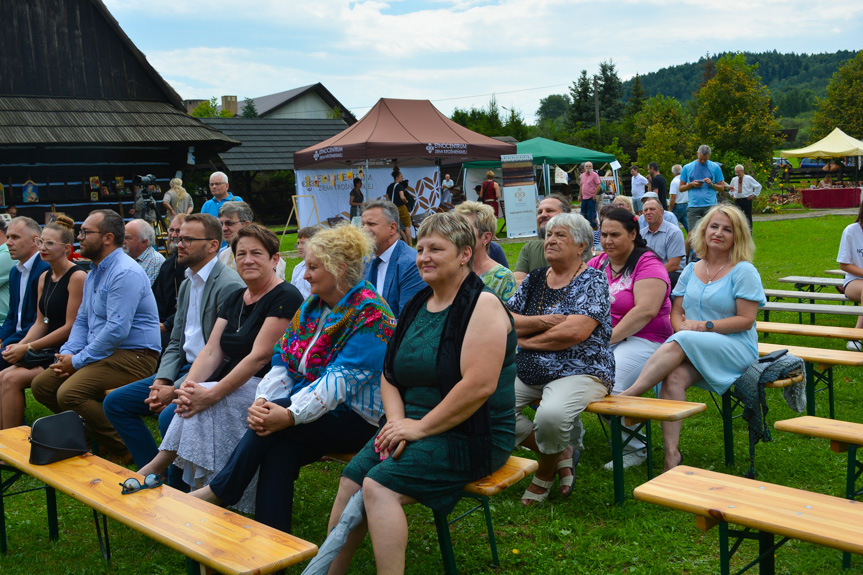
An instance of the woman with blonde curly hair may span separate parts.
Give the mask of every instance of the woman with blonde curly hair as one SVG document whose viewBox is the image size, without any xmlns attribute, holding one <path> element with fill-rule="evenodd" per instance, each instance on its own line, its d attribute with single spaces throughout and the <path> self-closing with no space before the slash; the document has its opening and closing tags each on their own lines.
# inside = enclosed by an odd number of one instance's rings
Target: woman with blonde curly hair
<svg viewBox="0 0 863 575">
<path fill-rule="evenodd" d="M 383 412 L 380 393 L 380 377 L 387 343 L 395 328 L 395 320 L 389 307 L 368 282 L 362 279 L 364 263 L 374 249 L 369 235 L 349 224 L 318 232 L 307 243 L 305 279 L 310 283 L 312 296 L 305 301 L 277 346 L 278 354 L 273 359 L 273 366 L 258 386 L 254 402 L 248 410 L 248 429 L 225 465 L 208 486 L 191 494 L 219 505 L 235 505 L 258 471 L 255 514 L 258 521 L 287 532 L 291 531 L 293 486 L 301 467 L 331 452 L 356 452 L 372 437 Z"/>
<path fill-rule="evenodd" d="M 183 183 L 181 179 L 176 177 L 170 180 L 170 188 L 164 195 L 162 203 L 166 210 L 167 216 L 171 219 L 178 214 L 191 214 L 194 208 L 194 204 L 192 198 L 183 187 Z"/>
</svg>

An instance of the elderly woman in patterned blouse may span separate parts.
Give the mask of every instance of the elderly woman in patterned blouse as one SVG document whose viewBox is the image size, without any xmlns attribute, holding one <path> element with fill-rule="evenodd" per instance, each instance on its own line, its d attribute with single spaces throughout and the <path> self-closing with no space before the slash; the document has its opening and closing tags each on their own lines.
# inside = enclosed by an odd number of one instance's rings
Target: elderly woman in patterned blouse
<svg viewBox="0 0 863 575">
<path fill-rule="evenodd" d="M 600 271 L 587 266 L 585 262 L 590 259 L 593 234 L 588 220 L 576 214 L 558 214 L 548 222 L 545 243 L 545 254 L 550 266 L 535 270 L 527 276 L 507 306 L 513 314 L 520 348 L 516 357 L 517 373 L 515 384 L 516 416 L 516 438 L 518 443 L 540 454 L 539 467 L 531 484 L 522 496 L 522 503 L 526 505 L 547 500 L 556 470 L 559 475 L 560 494 L 565 497 L 571 493 L 574 477 L 572 457 L 573 449 L 569 443 L 573 422 L 588 404 L 607 395 L 613 387 L 615 366 L 610 340 L 612 331 L 608 282 Z M 532 422 L 521 413 L 524 407 L 541 401 Z"/>
</svg>

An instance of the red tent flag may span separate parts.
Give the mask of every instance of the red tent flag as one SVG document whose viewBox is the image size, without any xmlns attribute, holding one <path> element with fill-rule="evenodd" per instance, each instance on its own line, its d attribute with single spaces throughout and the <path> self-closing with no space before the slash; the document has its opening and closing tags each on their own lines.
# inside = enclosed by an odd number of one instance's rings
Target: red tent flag
<svg viewBox="0 0 863 575">
<path fill-rule="evenodd" d="M 400 162 L 415 160 L 440 160 L 444 163 L 457 163 L 469 161 L 498 159 L 502 154 L 516 154 L 516 146 L 474 132 L 452 121 L 435 108 L 428 100 L 384 99 L 380 100 L 360 121 L 334 136 L 318 144 L 294 153 L 294 166 L 298 169 L 350 164 L 366 160 L 396 159 Z"/>
</svg>

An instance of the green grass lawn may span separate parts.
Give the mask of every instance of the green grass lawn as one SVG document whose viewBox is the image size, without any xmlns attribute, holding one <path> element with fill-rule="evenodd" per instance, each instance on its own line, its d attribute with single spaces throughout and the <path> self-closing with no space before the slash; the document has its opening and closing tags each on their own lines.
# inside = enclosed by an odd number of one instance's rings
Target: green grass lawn
<svg viewBox="0 0 863 575">
<path fill-rule="evenodd" d="M 707 574 L 718 572 L 718 531 L 699 532 L 692 516 L 632 500 L 631 490 L 647 479 L 644 467 L 626 472 L 627 501 L 623 507 L 613 506 L 612 475 L 601 468 L 611 453 L 597 418 L 584 416 L 586 448 L 577 470 L 578 479 L 571 497 L 563 501 L 555 496 L 544 506 L 524 509 L 518 501 L 528 481 L 524 481 L 491 500 L 502 564 L 499 573 L 540 574 L 558 573 Z M 111 520 L 112 562 L 101 560 L 90 509 L 59 493 L 60 541 L 48 542 L 43 492 L 34 492 L 6 499 L 6 516 L 10 552 L 0 559 L 0 574 L 67 573 L 165 574 L 185 572 L 184 557 Z M 824 270 L 834 268 L 841 232 L 854 218 L 828 217 L 785 221 L 756 222 L 756 262 L 765 287 L 785 287 L 776 280 L 783 275 L 823 275 Z M 758 445 L 756 467 L 761 480 L 838 496 L 844 493 L 845 455 L 831 452 L 826 441 L 773 431 L 773 442 Z M 688 399 L 708 403 L 708 411 L 684 422 L 681 446 L 687 464 L 743 476 L 748 468 L 746 422 L 735 420 L 736 465 L 729 470 L 724 467 L 721 419 L 706 391 L 694 389 Z M 326 522 L 342 466 L 334 463 L 316 463 L 304 469 L 296 486 L 293 527 L 297 536 L 319 544 L 325 537 Z M 416 505 L 407 511 L 410 530 L 407 558 L 408 573 L 441 573 L 442 568 L 431 511 Z M 792 541 L 776 552 L 776 572 L 785 574 L 841 572 L 841 553 L 811 544 Z M 474 515 L 451 527 L 457 562 L 462 573 L 487 573 L 490 555 L 481 516 Z M 836 418 L 862 423 L 860 375 L 856 368 L 835 369 Z M 844 349 L 841 340 L 772 336 L 770 342 Z M 796 416 L 777 391 L 769 390 L 769 422 Z M 352 573 L 374 574 L 372 549 L 367 540 L 355 557 Z M 746 542 L 744 556 L 733 559 L 732 568 L 740 569 L 754 557 L 755 542 Z M 819 323 L 852 326 L 855 320 L 846 316 L 818 316 Z M 28 397 L 28 422 L 48 413 Z M 771 314 L 771 321 L 797 322 L 796 314 Z M 504 244 L 510 262 L 515 262 L 520 244 Z M 655 456 L 661 463 L 661 434 L 654 426 Z M 818 394 L 817 415 L 827 416 L 826 396 Z M 863 573 L 863 557 L 854 557 L 850 573 Z M 29 479 L 24 485 L 36 486 L 38 482 Z M 302 566 L 287 571 L 299 574 Z"/>
</svg>

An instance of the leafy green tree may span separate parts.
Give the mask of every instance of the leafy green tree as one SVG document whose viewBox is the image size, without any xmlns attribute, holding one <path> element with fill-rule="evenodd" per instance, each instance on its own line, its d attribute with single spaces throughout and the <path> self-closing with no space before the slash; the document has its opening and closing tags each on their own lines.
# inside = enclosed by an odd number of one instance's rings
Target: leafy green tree
<svg viewBox="0 0 863 575">
<path fill-rule="evenodd" d="M 501 116 L 495 97 L 493 95 L 486 109 L 478 109 L 473 107 L 469 110 L 455 109 L 451 117 L 453 121 L 474 131 L 489 136 L 499 136 L 506 135 L 504 132 L 504 122 Z"/>
<path fill-rule="evenodd" d="M 658 163 L 663 174 L 670 174 L 670 167 L 676 163 L 681 163 L 694 156 L 697 146 L 692 119 L 677 99 L 658 95 L 645 101 L 640 112 L 635 116 L 633 133 L 639 136 L 639 144 L 637 155 L 639 166 L 645 166 L 653 160 Z"/>
<path fill-rule="evenodd" d="M 540 104 L 536 114 L 538 123 L 549 121 L 560 124 L 564 121 L 571 105 L 571 100 L 568 95 L 552 94 L 540 100 Z"/>
<path fill-rule="evenodd" d="M 198 118 L 214 118 L 219 117 L 228 118 L 232 117 L 230 111 L 224 109 L 220 111 L 218 110 L 216 97 L 213 97 L 209 100 L 202 101 L 192 112 L 190 116 Z"/>
<path fill-rule="evenodd" d="M 240 116 L 244 118 L 255 118 L 260 116 L 256 108 L 254 101 L 247 97 L 244 101 L 244 105 Z"/>
<path fill-rule="evenodd" d="M 699 91 L 696 96 L 697 113 L 695 119 L 696 132 L 701 142 L 710 143 L 720 156 L 724 151 L 734 151 L 757 162 L 769 162 L 773 150 L 781 141 L 777 134 L 779 126 L 770 103 L 770 94 L 756 72 L 756 66 L 747 65 L 744 54 L 722 56 L 716 63 L 716 73 Z"/>
<path fill-rule="evenodd" d="M 825 98 L 817 100 L 817 108 L 813 121 L 811 136 L 813 140 L 823 137 L 837 127 L 854 138 L 863 138 L 863 51 L 858 51 L 856 56 L 840 67 L 831 80 L 827 87 L 827 94 Z"/>
<path fill-rule="evenodd" d="M 570 95 L 572 99 L 572 103 L 567 120 L 567 125 L 572 129 L 576 129 L 580 128 L 581 124 L 590 124 L 595 123 L 593 96 L 593 86 L 591 78 L 588 75 L 586 70 L 582 70 L 579 77 L 570 89 Z"/>
</svg>

